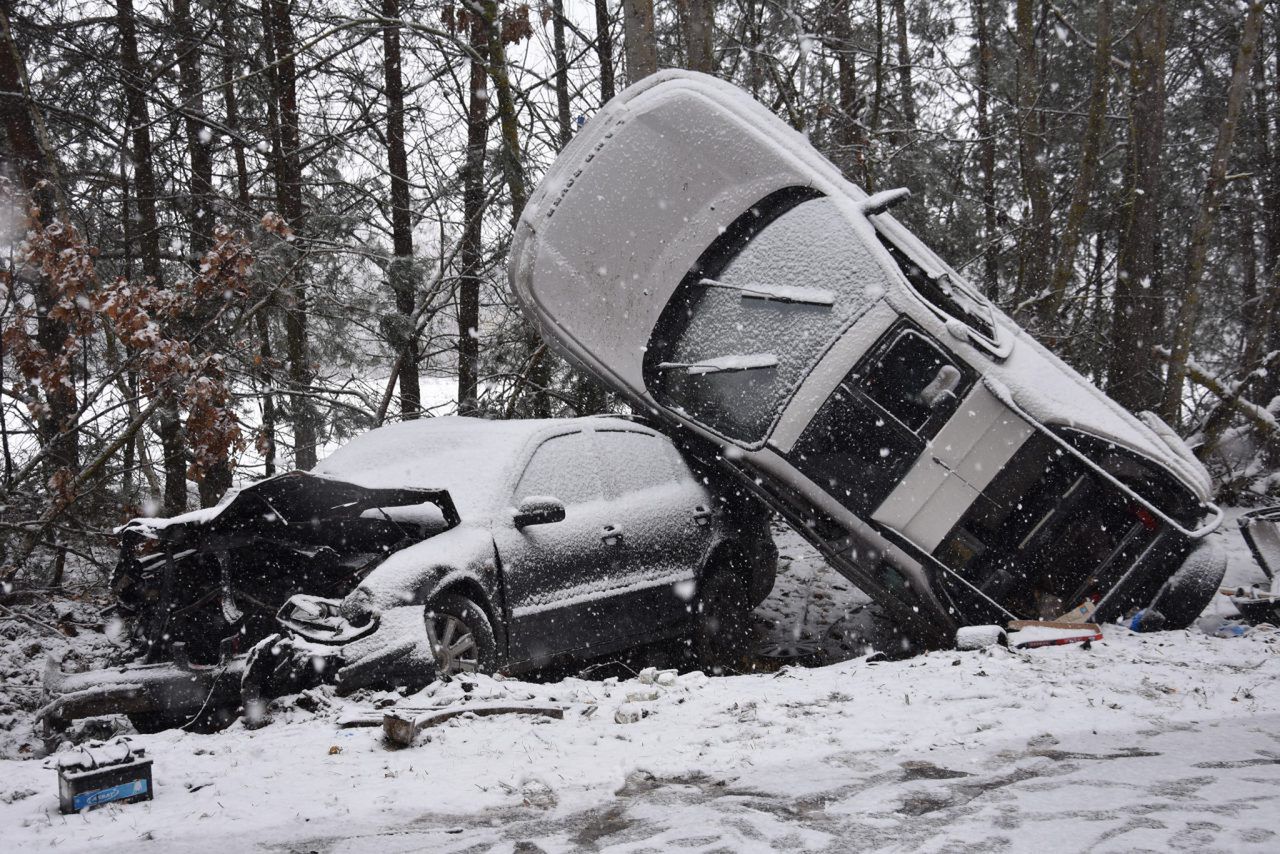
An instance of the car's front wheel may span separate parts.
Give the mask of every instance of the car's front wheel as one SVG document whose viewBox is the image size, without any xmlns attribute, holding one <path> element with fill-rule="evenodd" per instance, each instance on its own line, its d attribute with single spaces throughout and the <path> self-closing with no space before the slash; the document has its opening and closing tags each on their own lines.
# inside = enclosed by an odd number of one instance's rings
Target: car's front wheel
<svg viewBox="0 0 1280 854">
<path fill-rule="evenodd" d="M 438 678 L 467 672 L 492 673 L 497 669 L 497 648 L 493 627 L 484 609 L 470 599 L 459 594 L 445 593 L 436 598 L 426 608 L 426 627 L 432 653 L 435 660 Z"/>
</svg>

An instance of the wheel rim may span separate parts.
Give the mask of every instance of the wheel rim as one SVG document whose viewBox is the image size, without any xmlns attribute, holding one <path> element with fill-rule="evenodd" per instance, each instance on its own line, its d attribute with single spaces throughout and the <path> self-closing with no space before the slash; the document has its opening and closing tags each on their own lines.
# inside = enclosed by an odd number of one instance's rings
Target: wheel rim
<svg viewBox="0 0 1280 854">
<path fill-rule="evenodd" d="M 479 648 L 474 635 L 462 620 L 450 614 L 438 614 L 429 622 L 431 647 L 436 660 L 440 675 L 452 675 L 464 672 L 479 672 Z"/>
</svg>

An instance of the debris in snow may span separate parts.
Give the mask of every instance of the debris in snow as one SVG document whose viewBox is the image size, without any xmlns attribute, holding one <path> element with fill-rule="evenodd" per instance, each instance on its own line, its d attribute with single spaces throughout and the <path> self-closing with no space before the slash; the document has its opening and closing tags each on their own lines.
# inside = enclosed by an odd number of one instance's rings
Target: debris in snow
<svg viewBox="0 0 1280 854">
<path fill-rule="evenodd" d="M 956 633 L 956 648 L 960 650 L 976 650 L 999 644 L 1007 644 L 1008 640 L 1005 630 L 997 625 L 962 626 Z"/>
<path fill-rule="evenodd" d="M 649 710 L 630 702 L 620 705 L 615 712 L 614 719 L 616 723 L 625 724 L 635 723 L 652 714 Z"/>
<path fill-rule="evenodd" d="M 558 800 L 552 788 L 542 780 L 536 779 L 527 779 L 522 784 L 520 788 L 523 806 L 547 810 L 554 808 L 557 804 Z"/>
<path fill-rule="evenodd" d="M 557 719 L 564 719 L 564 706 L 535 704 L 518 705 L 495 703 L 468 703 L 426 712 L 418 715 L 410 715 L 406 711 L 392 710 L 385 714 L 383 720 L 384 736 L 390 743 L 401 746 L 409 746 L 423 729 L 433 727 L 462 715 L 470 714 L 480 717 L 504 714 L 533 715 Z"/>
<path fill-rule="evenodd" d="M 1077 643 L 1084 643 L 1103 639 L 1102 629 L 1094 623 L 1069 623 L 1046 621 L 1014 621 L 1009 624 L 1010 634 L 1008 643 L 1018 649 L 1023 649 Z"/>
<path fill-rule="evenodd" d="M 666 686 L 675 684 L 677 676 L 677 671 L 673 669 L 668 669 L 659 671 L 656 667 L 646 667 L 640 671 L 637 675 L 638 680 L 643 684 L 650 685 L 656 684 Z"/>
</svg>

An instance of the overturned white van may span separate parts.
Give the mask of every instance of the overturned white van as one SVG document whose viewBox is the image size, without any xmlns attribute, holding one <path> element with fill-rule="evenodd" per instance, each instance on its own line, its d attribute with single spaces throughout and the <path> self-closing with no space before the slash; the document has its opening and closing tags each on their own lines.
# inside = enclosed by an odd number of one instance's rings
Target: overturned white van
<svg viewBox="0 0 1280 854">
<path fill-rule="evenodd" d="M 920 644 L 945 645 L 959 625 L 1080 615 L 1109 621 L 1143 610 L 1145 626 L 1184 626 L 1194 620 L 1222 578 L 1225 558 L 1207 535 L 1220 523 L 1207 474 L 1180 439 L 1153 415 L 1134 417 L 1028 336 L 886 211 L 905 191 L 864 194 L 797 134 L 742 91 L 706 75 L 670 70 L 646 79 L 609 102 L 559 157 L 524 210 L 512 247 L 509 279 L 524 308 L 552 347 L 623 395 L 696 452 L 710 453 L 814 543 L 833 565 L 872 597 Z"/>
</svg>

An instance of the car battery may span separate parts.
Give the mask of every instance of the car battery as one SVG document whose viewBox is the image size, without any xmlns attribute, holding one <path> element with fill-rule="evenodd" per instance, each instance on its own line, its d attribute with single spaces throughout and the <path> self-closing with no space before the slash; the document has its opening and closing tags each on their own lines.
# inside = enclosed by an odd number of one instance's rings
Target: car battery
<svg viewBox="0 0 1280 854">
<path fill-rule="evenodd" d="M 127 803 L 153 799 L 152 760 L 145 757 L 142 748 L 135 748 L 123 737 L 112 742 L 92 745 L 56 758 L 59 781 L 60 810 L 65 814 L 75 813 L 108 803 Z"/>
</svg>

